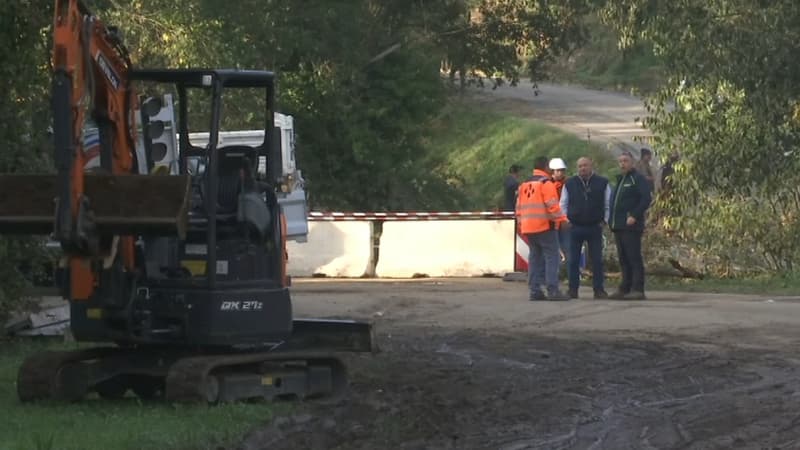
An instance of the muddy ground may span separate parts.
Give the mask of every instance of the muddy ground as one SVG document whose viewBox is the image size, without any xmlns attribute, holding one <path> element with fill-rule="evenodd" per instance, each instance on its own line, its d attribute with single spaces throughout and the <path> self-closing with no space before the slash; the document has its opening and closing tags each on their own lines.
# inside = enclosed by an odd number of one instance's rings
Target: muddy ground
<svg viewBox="0 0 800 450">
<path fill-rule="evenodd" d="M 342 401 L 299 403 L 292 416 L 281 417 L 251 432 L 240 446 L 247 449 L 339 448 L 344 449 L 718 449 L 800 449 L 800 327 L 800 298 L 786 298 L 650 292 L 648 301 L 629 302 L 582 299 L 568 302 L 528 302 L 524 284 L 489 279 L 382 282 L 298 281 L 294 289 L 297 315 L 305 316 L 369 319 L 374 322 L 381 351 L 373 355 L 346 356 L 351 374 L 351 391 Z"/>
</svg>

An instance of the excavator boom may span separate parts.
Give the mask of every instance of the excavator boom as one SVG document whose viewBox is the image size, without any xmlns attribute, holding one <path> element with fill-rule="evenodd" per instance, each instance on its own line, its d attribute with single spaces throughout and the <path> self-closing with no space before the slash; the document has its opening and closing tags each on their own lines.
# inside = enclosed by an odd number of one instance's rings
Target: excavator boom
<svg viewBox="0 0 800 450">
<path fill-rule="evenodd" d="M 56 0 L 53 34 L 51 103 L 52 109 L 55 174 L 0 174 L 0 233 L 49 234 L 60 243 L 65 255 L 65 265 L 70 268 L 70 296 L 75 299 L 89 299 L 98 285 L 98 274 L 90 269 L 92 259 L 99 260 L 118 253 L 127 271 L 135 271 L 135 236 L 141 234 L 183 234 L 186 228 L 189 187 L 189 176 L 156 176 L 138 173 L 136 146 L 136 111 L 139 106 L 137 96 L 130 82 L 131 64 L 128 53 L 115 28 L 108 27 L 78 0 Z M 99 145 L 88 145 L 87 133 L 94 125 L 98 129 Z"/>
</svg>

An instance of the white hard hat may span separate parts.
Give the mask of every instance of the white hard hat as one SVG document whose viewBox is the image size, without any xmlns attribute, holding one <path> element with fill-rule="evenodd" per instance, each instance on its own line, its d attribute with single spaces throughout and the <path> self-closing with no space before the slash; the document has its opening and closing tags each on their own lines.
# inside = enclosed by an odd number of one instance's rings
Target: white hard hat
<svg viewBox="0 0 800 450">
<path fill-rule="evenodd" d="M 567 167 L 564 161 L 560 158 L 554 158 L 550 160 L 549 164 L 549 168 L 552 170 L 567 169 Z"/>
</svg>

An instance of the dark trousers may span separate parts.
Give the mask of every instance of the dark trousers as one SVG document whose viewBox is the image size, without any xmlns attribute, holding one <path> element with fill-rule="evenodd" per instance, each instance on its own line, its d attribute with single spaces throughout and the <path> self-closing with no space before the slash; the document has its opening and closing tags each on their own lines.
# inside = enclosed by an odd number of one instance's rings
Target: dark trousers
<svg viewBox="0 0 800 450">
<path fill-rule="evenodd" d="M 621 293 L 628 293 L 632 291 L 644 292 L 644 267 L 641 247 L 642 237 L 642 231 L 625 231 L 614 231 L 614 233 L 622 275 L 622 281 L 620 287 Z"/>
<path fill-rule="evenodd" d="M 585 241 L 588 245 L 589 255 L 591 259 L 593 278 L 593 287 L 594 291 L 604 290 L 604 272 L 602 252 L 602 227 L 600 224 L 587 226 L 573 224 L 570 230 L 568 262 L 568 267 L 569 287 L 570 291 L 577 291 L 580 283 L 580 252 Z"/>
</svg>

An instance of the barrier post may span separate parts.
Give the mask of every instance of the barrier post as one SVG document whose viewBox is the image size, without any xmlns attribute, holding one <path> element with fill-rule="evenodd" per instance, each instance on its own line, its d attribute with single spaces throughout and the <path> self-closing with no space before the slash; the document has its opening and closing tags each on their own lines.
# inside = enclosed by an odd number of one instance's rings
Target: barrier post
<svg viewBox="0 0 800 450">
<path fill-rule="evenodd" d="M 513 266 L 514 272 L 507 273 L 503 278 L 504 281 L 523 281 L 527 282 L 528 278 L 527 274 L 528 270 L 529 242 L 526 236 L 518 232 L 519 228 L 516 216 L 514 219 L 514 262 Z"/>
</svg>

